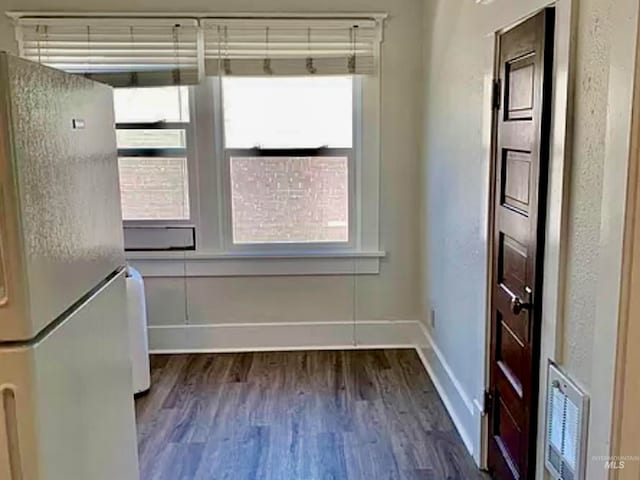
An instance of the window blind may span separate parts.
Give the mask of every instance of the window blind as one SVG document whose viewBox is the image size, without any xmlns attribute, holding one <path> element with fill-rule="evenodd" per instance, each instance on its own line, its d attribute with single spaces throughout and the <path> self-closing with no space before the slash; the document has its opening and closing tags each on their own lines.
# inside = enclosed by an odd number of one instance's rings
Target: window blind
<svg viewBox="0 0 640 480">
<path fill-rule="evenodd" d="M 376 71 L 381 33 L 381 23 L 373 19 L 202 19 L 201 24 L 204 34 L 205 71 L 207 75 L 299 75 L 370 74 Z"/>
<path fill-rule="evenodd" d="M 21 57 L 69 72 L 81 74 L 116 87 L 186 85 L 198 83 L 198 23 L 196 19 L 174 18 L 151 19 L 129 18 L 20 18 L 17 22 L 17 36 Z"/>
</svg>

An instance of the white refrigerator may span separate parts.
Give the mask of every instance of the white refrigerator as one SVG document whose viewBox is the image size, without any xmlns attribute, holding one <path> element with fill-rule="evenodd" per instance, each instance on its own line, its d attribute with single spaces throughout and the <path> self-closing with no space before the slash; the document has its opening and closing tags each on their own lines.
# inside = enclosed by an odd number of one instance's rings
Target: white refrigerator
<svg viewBox="0 0 640 480">
<path fill-rule="evenodd" d="M 111 87 L 0 53 L 0 480 L 134 480 L 138 478 L 136 435 L 127 331 L 125 273 L 112 96 Z"/>
</svg>

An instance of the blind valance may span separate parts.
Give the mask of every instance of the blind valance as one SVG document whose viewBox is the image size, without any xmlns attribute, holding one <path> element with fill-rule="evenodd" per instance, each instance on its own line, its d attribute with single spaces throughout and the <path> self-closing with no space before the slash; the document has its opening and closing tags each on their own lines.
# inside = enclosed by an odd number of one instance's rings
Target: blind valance
<svg viewBox="0 0 640 480">
<path fill-rule="evenodd" d="M 185 85 L 198 83 L 198 20 L 181 18 L 146 19 L 134 18 L 22 18 L 17 23 L 17 35 L 21 57 L 69 72 L 81 74 L 116 87 Z"/>
<path fill-rule="evenodd" d="M 201 24 L 204 36 L 205 71 L 207 75 L 295 75 L 370 74 L 375 72 L 378 59 L 378 46 L 381 40 L 381 29 L 377 20 L 331 19 L 202 19 Z"/>
</svg>

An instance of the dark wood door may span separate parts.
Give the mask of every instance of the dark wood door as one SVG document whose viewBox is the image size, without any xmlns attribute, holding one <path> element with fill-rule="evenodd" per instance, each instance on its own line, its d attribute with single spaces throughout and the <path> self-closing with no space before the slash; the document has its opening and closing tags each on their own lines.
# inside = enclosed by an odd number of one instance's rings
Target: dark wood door
<svg viewBox="0 0 640 480">
<path fill-rule="evenodd" d="M 493 264 L 492 269 L 490 364 L 488 466 L 495 479 L 534 479 L 539 368 L 543 250 L 549 144 L 554 10 L 547 9 L 499 36 L 496 92 L 495 153 L 494 159 L 495 183 Z"/>
</svg>

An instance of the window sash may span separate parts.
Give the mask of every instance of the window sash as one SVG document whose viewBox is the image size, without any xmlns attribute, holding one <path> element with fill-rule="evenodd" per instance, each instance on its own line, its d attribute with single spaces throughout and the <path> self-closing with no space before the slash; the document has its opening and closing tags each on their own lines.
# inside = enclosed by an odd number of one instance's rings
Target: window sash
<svg viewBox="0 0 640 480">
<path fill-rule="evenodd" d="M 336 148 L 330 147 L 308 148 L 264 148 L 257 147 L 253 148 L 224 148 L 227 156 L 262 157 L 323 157 L 348 156 L 352 155 L 352 148 Z"/>
<path fill-rule="evenodd" d="M 187 138 L 187 146 L 183 147 L 130 147 L 118 148 L 118 157 L 187 157 L 189 148 L 189 138 L 191 135 L 191 127 L 190 123 L 184 122 L 149 122 L 147 123 L 141 122 L 139 123 L 116 123 L 116 130 L 160 130 L 164 129 L 171 130 L 184 130 Z"/>
<path fill-rule="evenodd" d="M 191 124 L 190 122 L 167 122 L 161 121 L 159 122 L 122 122 L 116 124 L 116 129 L 120 130 L 123 129 L 141 129 L 145 130 L 162 129 L 176 130 L 181 129 L 188 130 Z"/>
<path fill-rule="evenodd" d="M 186 147 L 173 148 L 155 147 L 117 148 L 117 157 L 156 157 L 160 158 L 185 157 L 187 166 L 187 177 L 189 204 L 189 219 L 122 219 L 125 230 L 134 228 L 184 226 L 195 226 L 198 213 L 196 209 L 198 204 L 197 171 L 195 157 L 195 142 L 193 128 L 193 120 L 186 122 L 124 122 L 116 124 L 116 130 L 158 130 L 167 129 L 172 130 L 179 129 L 185 131 L 186 139 Z M 189 96 L 189 114 L 192 120 L 194 114 L 193 95 Z"/>
<path fill-rule="evenodd" d="M 148 218 L 144 215 L 140 217 L 125 218 L 123 213 L 123 225 L 127 227 L 135 225 L 138 226 L 145 226 L 161 224 L 166 226 L 177 224 L 189 224 L 193 215 L 191 211 L 192 200 L 190 189 L 189 163 L 187 155 L 173 155 L 169 156 L 161 155 L 131 155 L 118 153 L 118 159 L 119 169 L 123 168 L 127 164 L 123 162 L 140 158 L 143 160 L 135 160 L 138 165 L 143 168 L 143 173 L 148 180 L 148 170 L 144 170 L 149 167 L 158 166 L 159 159 L 167 158 L 167 161 L 162 161 L 162 167 L 171 166 L 168 162 L 172 160 L 180 162 L 179 191 L 168 191 L 167 193 L 173 196 L 177 194 L 183 199 L 179 202 L 163 203 L 162 208 L 168 208 L 172 209 L 179 208 L 181 212 L 172 217 L 167 215 L 161 216 Z M 142 190 L 136 190 L 131 194 L 149 195 L 153 190 L 144 189 Z M 165 186 L 167 181 L 173 177 L 162 174 L 160 184 Z M 121 178 L 121 195 L 124 195 L 124 185 Z M 188 208 L 188 214 L 186 214 L 184 206 Z M 136 204 L 136 208 L 144 205 Z"/>
<path fill-rule="evenodd" d="M 229 251 L 236 252 L 272 252 L 276 251 L 285 252 L 335 250 L 346 250 L 353 249 L 357 243 L 356 234 L 357 219 L 356 204 L 356 177 L 355 152 L 353 148 L 336 148 L 323 147 L 319 148 L 281 148 L 273 149 L 251 148 L 224 148 L 223 183 L 223 198 L 224 248 Z M 231 160 L 233 156 L 251 157 L 348 157 L 348 241 L 344 242 L 273 242 L 235 243 L 233 237 L 232 191 L 231 182 Z"/>
<path fill-rule="evenodd" d="M 353 147 L 353 82 L 351 77 L 339 77 L 339 88 L 335 88 L 337 84 L 331 81 L 325 90 L 324 82 L 329 78 L 306 79 L 299 85 L 300 79 L 277 79 L 260 77 L 260 79 L 252 79 L 247 87 L 243 80 L 223 79 L 222 84 L 223 96 L 222 117 L 225 147 L 243 149 L 259 148 L 264 149 L 307 149 L 311 152 L 319 147 L 348 148 Z M 240 82 L 240 90 L 238 86 L 234 82 Z"/>
<path fill-rule="evenodd" d="M 118 148 L 118 157 L 163 157 L 167 158 L 180 157 L 187 157 L 187 148 L 174 148 L 152 147 L 147 148 L 141 147 L 134 148 Z"/>
</svg>

